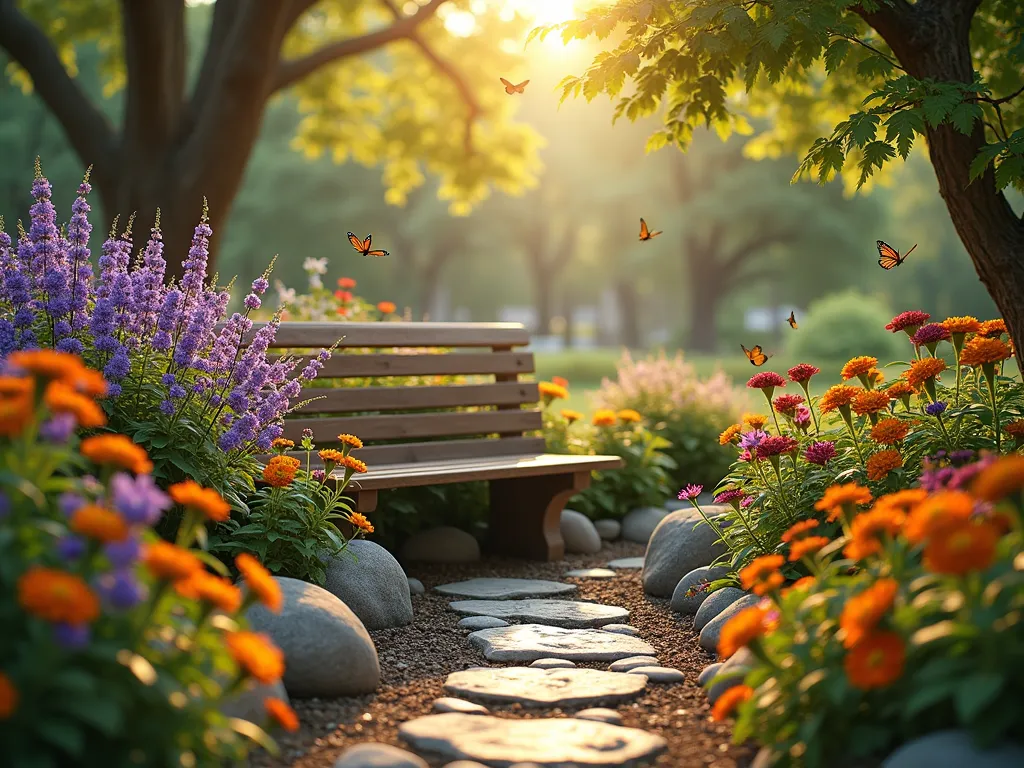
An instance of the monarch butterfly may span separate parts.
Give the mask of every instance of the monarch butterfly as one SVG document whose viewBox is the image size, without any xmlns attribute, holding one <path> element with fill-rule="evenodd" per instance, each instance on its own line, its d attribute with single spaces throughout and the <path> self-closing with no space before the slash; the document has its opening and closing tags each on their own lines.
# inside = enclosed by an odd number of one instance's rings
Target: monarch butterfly
<svg viewBox="0 0 1024 768">
<path fill-rule="evenodd" d="M 527 79 L 517 85 L 512 83 L 503 77 L 499 78 L 505 88 L 505 92 L 510 95 L 518 93 L 520 94 L 524 94 L 526 85 L 531 81 Z"/>
<path fill-rule="evenodd" d="M 649 231 L 648 227 L 644 219 L 640 217 L 640 225 L 639 240 L 644 241 L 649 240 L 663 233 L 661 231 L 655 231 L 653 232 Z"/>
<path fill-rule="evenodd" d="M 798 329 L 798 324 L 795 318 L 795 312 L 791 311 L 790 315 L 787 321 L 793 330 Z"/>
<path fill-rule="evenodd" d="M 917 246 L 917 243 L 909 249 L 906 253 L 901 256 L 897 250 L 879 239 L 876 244 L 879 254 L 879 266 L 886 270 L 890 270 L 897 266 L 901 265 L 909 255 Z"/>
<path fill-rule="evenodd" d="M 741 344 L 741 348 L 752 365 L 757 366 L 761 366 L 768 360 L 770 356 L 763 353 L 761 345 L 756 345 L 751 349 L 747 349 L 745 346 Z"/>
<path fill-rule="evenodd" d="M 375 257 L 388 256 L 389 252 L 385 250 L 370 250 L 372 235 L 367 235 L 365 241 L 361 239 L 351 232 L 347 233 L 349 241 L 355 249 L 365 256 L 371 256 Z"/>
</svg>

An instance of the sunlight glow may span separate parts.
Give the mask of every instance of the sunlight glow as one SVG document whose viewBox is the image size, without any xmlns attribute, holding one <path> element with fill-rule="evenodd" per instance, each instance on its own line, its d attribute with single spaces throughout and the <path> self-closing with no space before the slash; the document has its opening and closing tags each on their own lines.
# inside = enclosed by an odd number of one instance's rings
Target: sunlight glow
<svg viewBox="0 0 1024 768">
<path fill-rule="evenodd" d="M 575 0 L 505 0 L 502 5 L 502 14 L 508 11 L 516 12 L 537 26 L 556 24 L 573 19 L 575 15 Z"/>
</svg>

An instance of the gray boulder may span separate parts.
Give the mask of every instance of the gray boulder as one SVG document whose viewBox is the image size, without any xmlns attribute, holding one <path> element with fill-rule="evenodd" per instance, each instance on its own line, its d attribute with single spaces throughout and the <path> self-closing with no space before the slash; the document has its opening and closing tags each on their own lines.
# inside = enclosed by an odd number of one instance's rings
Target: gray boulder
<svg viewBox="0 0 1024 768">
<path fill-rule="evenodd" d="M 747 673 L 752 667 L 756 660 L 752 652 L 747 648 L 742 648 L 720 665 L 707 690 L 707 696 L 710 703 L 714 705 L 722 694 L 728 690 L 743 683 Z"/>
<path fill-rule="evenodd" d="M 659 507 L 643 507 L 632 510 L 626 514 L 622 521 L 621 535 L 623 539 L 637 543 L 647 544 L 653 532 L 662 519 L 669 514 L 665 508 Z"/>
<path fill-rule="evenodd" d="M 727 621 L 734 615 L 745 608 L 755 606 L 761 599 L 755 595 L 746 595 L 728 606 L 704 626 L 699 635 L 699 645 L 706 650 L 716 653 L 721 630 Z"/>
<path fill-rule="evenodd" d="M 880 768 L 1019 768 L 1024 765 L 1024 744 L 1004 742 L 991 748 L 983 750 L 975 746 L 967 732 L 960 730 L 945 730 L 932 733 L 909 742 L 905 744 L 884 760 Z"/>
<path fill-rule="evenodd" d="M 294 698 L 332 698 L 370 693 L 378 687 L 380 670 L 376 649 L 364 626 L 356 615 L 338 598 L 323 588 L 294 579 L 275 577 L 281 588 L 284 599 L 281 612 L 277 615 L 258 603 L 248 608 L 247 617 L 254 631 L 266 633 L 284 653 L 286 666 L 283 682 L 289 695 Z"/>
<path fill-rule="evenodd" d="M 746 592 L 735 587 L 725 587 L 709 594 L 698 609 L 694 617 L 694 630 L 699 632 L 713 619 L 729 606 L 747 594 Z"/>
<path fill-rule="evenodd" d="M 713 679 L 723 665 L 722 663 L 714 663 L 705 667 L 700 674 L 697 679 L 699 685 L 703 686 L 712 679 Z"/>
<path fill-rule="evenodd" d="M 729 550 L 718 539 L 716 531 L 705 523 L 696 509 L 675 511 L 667 515 L 657 526 L 651 536 L 647 549 L 644 566 L 641 576 L 645 592 L 658 597 L 670 597 L 681 579 L 696 568 L 709 565 Z M 707 507 L 705 512 L 712 520 L 723 511 L 725 507 Z"/>
<path fill-rule="evenodd" d="M 566 553 L 593 554 L 599 552 L 601 548 L 601 538 L 593 523 L 586 515 L 570 509 L 562 509 L 560 527 Z"/>
<path fill-rule="evenodd" d="M 425 593 L 425 587 L 421 581 L 417 578 L 409 577 L 407 581 L 411 595 L 421 595 Z"/>
<path fill-rule="evenodd" d="M 601 538 L 606 541 L 614 541 L 620 537 L 622 529 L 622 525 L 620 521 L 610 518 L 605 518 L 594 521 L 594 526 Z"/>
<path fill-rule="evenodd" d="M 682 577 L 673 591 L 670 603 L 672 610 L 685 615 L 692 615 L 696 614 L 700 606 L 711 593 L 706 591 L 698 592 L 691 596 L 687 596 L 688 590 L 705 582 L 710 582 L 726 577 L 730 571 L 729 566 L 702 566 L 691 571 Z"/>
<path fill-rule="evenodd" d="M 429 768 L 428 764 L 416 755 L 391 745 L 374 743 L 364 743 L 352 746 L 345 750 L 334 764 L 334 768 Z"/>
<path fill-rule="evenodd" d="M 280 680 L 272 684 L 263 684 L 251 679 L 243 685 L 243 689 L 222 702 L 220 709 L 225 716 L 239 718 L 253 723 L 262 727 L 268 719 L 264 702 L 266 698 L 277 698 L 289 703 L 288 695 L 283 684 Z"/>
<path fill-rule="evenodd" d="M 471 534 L 454 527 L 444 526 L 419 532 L 407 539 L 401 549 L 401 560 L 406 561 L 415 561 L 441 563 L 474 562 L 480 560 L 480 547 L 478 542 Z"/>
<path fill-rule="evenodd" d="M 404 626 L 414 621 L 409 582 L 400 564 L 387 550 L 374 542 L 361 539 L 356 539 L 349 542 L 347 550 L 332 558 L 327 564 L 325 588 L 345 603 L 359 618 L 367 629 L 374 630 Z"/>
</svg>

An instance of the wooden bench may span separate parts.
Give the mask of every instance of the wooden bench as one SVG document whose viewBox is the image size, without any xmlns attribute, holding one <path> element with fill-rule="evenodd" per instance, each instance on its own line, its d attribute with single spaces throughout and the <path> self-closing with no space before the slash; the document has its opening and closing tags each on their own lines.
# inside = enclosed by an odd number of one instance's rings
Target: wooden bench
<svg viewBox="0 0 1024 768">
<path fill-rule="evenodd" d="M 564 505 L 575 494 L 589 486 L 592 471 L 615 469 L 623 464 L 619 457 L 548 454 L 543 437 L 526 435 L 543 427 L 537 384 L 518 379 L 534 371 L 533 354 L 516 349 L 527 345 L 530 337 L 522 325 L 507 323 L 318 323 L 282 322 L 273 348 L 287 350 L 327 347 L 338 342 L 338 350 L 321 371 L 317 380 L 452 376 L 468 377 L 467 383 L 382 386 L 378 381 L 369 386 L 310 387 L 304 390 L 301 399 L 319 397 L 286 418 L 284 436 L 299 443 L 303 429 L 311 428 L 318 448 L 331 447 L 339 433 L 359 435 L 365 447 L 353 453 L 370 467 L 350 487 L 357 511 L 372 512 L 380 490 L 472 481 L 489 481 L 490 501 L 489 551 L 534 560 L 559 560 L 565 555 L 559 520 Z"/>
</svg>

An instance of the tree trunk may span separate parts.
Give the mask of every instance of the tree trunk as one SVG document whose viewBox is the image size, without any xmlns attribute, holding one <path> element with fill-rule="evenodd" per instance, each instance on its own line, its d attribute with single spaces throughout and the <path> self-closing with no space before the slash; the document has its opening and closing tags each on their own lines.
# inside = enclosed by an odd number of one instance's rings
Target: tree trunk
<svg viewBox="0 0 1024 768">
<path fill-rule="evenodd" d="M 619 305 L 621 325 L 620 330 L 620 340 L 622 345 L 630 349 L 640 349 L 642 345 L 639 317 L 638 299 L 635 284 L 627 279 L 621 278 L 616 285 L 616 291 Z"/>
<path fill-rule="evenodd" d="M 689 351 L 712 353 L 716 352 L 718 341 L 716 315 L 721 295 L 717 282 L 706 280 L 691 292 L 689 311 Z"/>
<path fill-rule="evenodd" d="M 550 335 L 553 313 L 553 305 L 552 286 L 550 277 L 545 270 L 541 270 L 536 273 L 535 288 L 535 305 L 537 313 L 537 334 L 542 335 Z"/>
<path fill-rule="evenodd" d="M 563 313 L 565 321 L 563 332 L 563 342 L 566 349 L 570 349 L 573 347 L 575 334 L 574 311 L 574 302 L 573 293 L 571 288 L 566 288 L 563 295 Z"/>
</svg>

